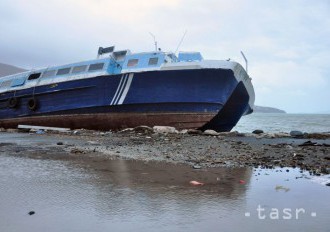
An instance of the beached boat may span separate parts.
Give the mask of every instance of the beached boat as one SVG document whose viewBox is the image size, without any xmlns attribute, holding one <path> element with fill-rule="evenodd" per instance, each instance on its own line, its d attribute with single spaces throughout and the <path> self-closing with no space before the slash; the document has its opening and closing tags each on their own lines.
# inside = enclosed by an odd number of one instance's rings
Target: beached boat
<svg viewBox="0 0 330 232">
<path fill-rule="evenodd" d="M 153 126 L 157 125 L 172 126 L 180 129 L 187 128 L 212 129 L 218 131 L 230 131 L 237 123 L 241 116 L 252 112 L 254 104 L 254 92 L 250 77 L 241 65 L 233 61 L 219 60 L 204 60 L 200 52 L 180 52 L 177 56 L 173 53 L 158 51 L 139 53 L 132 53 L 128 50 L 116 51 L 112 47 L 98 49 L 98 58 L 82 62 L 44 68 L 21 73 L 0 78 L 0 127 L 13 128 L 20 124 L 61 127 L 95 129 L 100 130 L 119 129 L 141 125 Z"/>
</svg>

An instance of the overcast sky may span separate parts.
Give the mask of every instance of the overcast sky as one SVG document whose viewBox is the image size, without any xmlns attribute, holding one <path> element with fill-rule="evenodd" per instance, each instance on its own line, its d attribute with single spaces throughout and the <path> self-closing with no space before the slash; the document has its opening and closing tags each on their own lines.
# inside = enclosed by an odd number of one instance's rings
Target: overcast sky
<svg viewBox="0 0 330 232">
<path fill-rule="evenodd" d="M 233 59 L 244 65 L 244 61 L 240 54 L 241 49 L 249 60 L 249 74 L 252 78 L 256 93 L 256 104 L 281 108 L 290 113 L 320 113 L 330 112 L 330 0 L 324 0 L 217 0 L 46 0 L 0 0 L 0 62 L 10 64 L 28 69 L 72 62 L 95 58 L 99 46 L 116 45 L 117 49 L 130 49 L 134 52 L 154 50 L 154 44 L 149 32 L 153 33 L 163 51 L 175 51 L 183 34 L 187 33 L 179 50 L 188 51 L 200 51 L 205 59 Z"/>
</svg>

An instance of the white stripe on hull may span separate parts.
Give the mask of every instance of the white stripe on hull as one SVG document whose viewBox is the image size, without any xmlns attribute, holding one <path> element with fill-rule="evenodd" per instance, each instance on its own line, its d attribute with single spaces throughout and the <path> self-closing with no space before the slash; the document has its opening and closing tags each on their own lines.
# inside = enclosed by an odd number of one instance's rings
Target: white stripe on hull
<svg viewBox="0 0 330 232">
<path fill-rule="evenodd" d="M 130 73 L 128 77 L 128 80 L 124 90 L 121 97 L 117 103 L 119 105 L 121 105 L 124 101 L 126 97 L 128 92 L 131 85 L 134 74 L 132 73 Z"/>
<path fill-rule="evenodd" d="M 132 73 L 128 74 L 125 74 L 122 76 L 119 84 L 111 102 L 110 105 L 121 105 L 124 101 L 130 88 L 134 74 Z"/>
<path fill-rule="evenodd" d="M 116 105 L 120 97 L 121 96 L 125 86 L 127 84 L 127 80 L 128 74 L 126 74 L 123 79 L 123 81 L 118 93 L 118 94 L 115 99 L 113 105 Z"/>
<path fill-rule="evenodd" d="M 123 82 L 124 76 L 126 75 L 122 75 L 120 82 L 115 93 L 114 97 L 113 97 L 111 102 L 110 105 L 113 105 L 114 102 L 117 97 L 117 95 L 121 86 Z"/>
</svg>

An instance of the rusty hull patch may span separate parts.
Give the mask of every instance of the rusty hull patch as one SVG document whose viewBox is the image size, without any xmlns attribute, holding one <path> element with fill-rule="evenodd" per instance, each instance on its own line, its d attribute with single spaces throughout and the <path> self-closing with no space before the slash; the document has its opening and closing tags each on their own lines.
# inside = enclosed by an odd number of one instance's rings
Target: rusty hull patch
<svg viewBox="0 0 330 232">
<path fill-rule="evenodd" d="M 139 113 L 100 113 L 96 114 L 80 114 L 58 115 L 37 116 L 8 119 L 0 120 L 0 127 L 7 128 L 16 128 L 20 124 L 26 125 L 43 126 L 61 127 L 73 129 L 80 129 L 82 128 L 94 130 L 119 130 L 125 128 L 132 128 L 140 125 L 153 126 L 157 125 L 174 127 L 178 129 L 190 129 L 199 128 L 212 119 L 217 113 Z"/>
</svg>

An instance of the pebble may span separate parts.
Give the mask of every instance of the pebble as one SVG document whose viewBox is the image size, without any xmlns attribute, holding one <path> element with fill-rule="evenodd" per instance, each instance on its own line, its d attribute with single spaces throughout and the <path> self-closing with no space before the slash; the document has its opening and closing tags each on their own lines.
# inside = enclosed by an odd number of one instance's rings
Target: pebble
<svg viewBox="0 0 330 232">
<path fill-rule="evenodd" d="M 150 127 L 146 126 L 137 126 L 139 127 L 135 127 L 134 130 L 135 132 L 140 133 L 153 133 L 154 131 L 154 129 Z"/>
<path fill-rule="evenodd" d="M 194 129 L 188 129 L 187 133 L 189 134 L 198 135 L 204 133 L 202 131 Z"/>
<path fill-rule="evenodd" d="M 154 126 L 153 129 L 154 132 L 159 133 L 167 134 L 168 133 L 178 133 L 178 130 L 177 132 L 176 128 L 168 126 Z"/>
<path fill-rule="evenodd" d="M 213 130 L 206 130 L 203 132 L 204 135 L 217 136 L 221 134 Z"/>
<path fill-rule="evenodd" d="M 199 136 L 198 134 L 204 135 L 200 130 L 190 130 L 182 131 L 182 133 L 197 134 L 193 136 L 180 134 L 174 129 L 170 128 L 175 133 L 154 133 L 154 129 L 149 127 L 138 127 L 134 129 L 125 129 L 131 133 L 123 134 L 116 132 L 112 134 L 114 140 L 106 140 L 100 137 L 112 132 L 96 132 L 85 130 L 74 130 L 72 134 L 81 134 L 87 136 L 82 139 L 87 143 L 82 145 L 85 150 L 74 148 L 69 152 L 77 154 L 92 152 L 96 144 L 98 151 L 102 151 L 102 146 L 109 145 L 105 150 L 110 147 L 111 153 L 120 153 L 126 155 L 128 149 L 132 146 L 142 146 L 142 150 L 150 152 L 155 149 L 148 150 L 149 146 L 158 147 L 161 153 L 160 158 L 169 161 L 173 160 L 191 165 L 190 167 L 196 169 L 205 168 L 211 166 L 252 166 L 257 167 L 260 165 L 266 168 L 274 168 L 274 165 L 282 167 L 298 167 L 303 169 L 312 171 L 312 174 L 317 175 L 330 173 L 327 163 L 330 159 L 328 145 L 322 142 L 309 141 L 306 139 L 300 142 L 292 138 L 286 138 L 290 135 L 285 133 L 286 139 L 272 141 L 270 145 L 266 140 L 258 141 L 254 139 L 260 136 L 265 137 L 268 133 L 257 135 L 247 134 L 247 139 L 243 138 L 238 140 L 239 132 L 224 132 L 220 133 L 210 130 L 206 130 L 204 134 L 226 136 L 221 142 L 213 137 Z M 63 142 L 64 138 L 56 138 L 51 142 L 53 144 L 69 146 L 68 142 Z M 294 135 L 303 135 L 302 131 L 291 131 L 290 136 Z M 150 153 L 146 153 L 141 159 L 150 158 Z M 289 172 L 290 169 L 283 168 L 283 172 Z M 162 153 L 163 150 L 172 154 L 170 155 Z M 188 158 L 192 153 L 194 158 Z M 152 155 L 156 157 L 156 153 L 154 151 Z M 87 139 L 92 139 L 98 141 L 90 141 Z M 117 148 L 123 146 L 118 152 Z M 253 138 L 252 143 L 248 138 Z M 22 152 L 19 149 L 16 153 Z M 155 127 L 159 129 L 164 127 Z M 233 139 L 229 138 L 234 135 Z M 139 153 L 138 147 L 136 152 Z M 57 142 L 55 140 L 63 140 Z M 328 136 L 329 134 L 321 135 Z"/>
<path fill-rule="evenodd" d="M 304 137 L 304 133 L 300 131 L 291 131 L 290 134 L 292 137 L 297 138 L 303 138 Z"/>
<path fill-rule="evenodd" d="M 193 168 L 196 169 L 201 169 L 201 166 L 199 165 L 194 165 Z"/>
<path fill-rule="evenodd" d="M 259 129 L 255 130 L 251 133 L 256 134 L 260 134 L 264 133 L 264 131 Z"/>
</svg>

